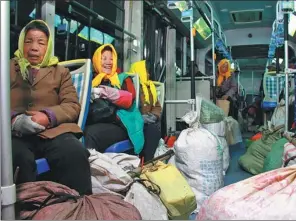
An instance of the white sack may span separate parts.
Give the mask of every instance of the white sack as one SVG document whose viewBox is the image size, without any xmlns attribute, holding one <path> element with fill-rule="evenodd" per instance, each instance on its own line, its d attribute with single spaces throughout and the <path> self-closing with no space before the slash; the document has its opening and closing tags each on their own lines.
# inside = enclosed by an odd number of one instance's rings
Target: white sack
<svg viewBox="0 0 296 221">
<path fill-rule="evenodd" d="M 204 201 L 213 193 L 224 186 L 223 179 L 223 148 L 216 136 L 212 134 L 207 130 L 199 127 L 198 118 L 198 112 L 190 112 L 182 118 L 190 125 L 190 128 L 183 130 L 175 143 L 174 150 L 175 148 L 175 158 L 170 161 L 175 161 L 176 167 L 180 170 L 195 193 L 197 204 L 197 208 L 195 212 L 198 212 Z"/>
<path fill-rule="evenodd" d="M 95 150 L 90 150 L 90 154 L 89 161 L 91 169 L 92 190 L 94 194 L 101 193 L 118 193 L 127 190 L 130 185 L 133 181 L 133 179 L 118 165 L 118 161 L 112 159 L 106 155 L 100 153 Z"/>
<path fill-rule="evenodd" d="M 124 200 L 129 203 L 135 206 L 139 211 L 143 220 L 168 220 L 167 211 L 167 210 L 157 195 L 148 192 L 146 188 L 142 185 L 138 183 L 134 183 L 131 187 L 126 196 Z"/>
</svg>

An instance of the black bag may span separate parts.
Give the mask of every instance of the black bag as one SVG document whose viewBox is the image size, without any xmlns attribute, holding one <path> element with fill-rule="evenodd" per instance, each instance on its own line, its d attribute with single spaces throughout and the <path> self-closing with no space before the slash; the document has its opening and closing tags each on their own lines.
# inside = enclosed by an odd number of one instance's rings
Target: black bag
<svg viewBox="0 0 296 221">
<path fill-rule="evenodd" d="M 90 104 L 87 120 L 87 124 L 104 123 L 111 123 L 115 122 L 116 118 L 116 111 L 117 109 L 115 105 L 107 100 L 99 98 L 93 100 L 93 103 Z"/>
</svg>

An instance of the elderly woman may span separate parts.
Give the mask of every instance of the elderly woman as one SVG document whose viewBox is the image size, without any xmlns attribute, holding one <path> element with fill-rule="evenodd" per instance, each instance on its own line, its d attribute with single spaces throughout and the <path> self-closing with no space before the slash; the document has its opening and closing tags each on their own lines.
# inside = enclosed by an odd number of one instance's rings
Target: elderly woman
<svg viewBox="0 0 296 221">
<path fill-rule="evenodd" d="M 134 151 L 137 155 L 142 151 L 144 143 L 143 128 L 143 120 L 140 112 L 136 106 L 135 102 L 136 94 L 132 79 L 125 73 L 117 74 L 117 54 L 114 48 L 111 44 L 105 44 L 97 49 L 93 56 L 93 65 L 95 72 L 95 76 L 92 82 L 92 95 L 94 99 L 91 105 L 95 105 L 96 99 L 102 99 L 107 101 L 109 105 L 116 108 L 114 118 L 102 121 L 91 121 L 86 128 L 85 133 L 85 140 L 87 148 L 95 149 L 100 152 L 104 152 L 107 148 L 116 143 L 125 140 L 130 139 L 134 147 Z M 88 119 L 89 123 L 92 119 Z"/>
<path fill-rule="evenodd" d="M 140 155 L 144 157 L 144 162 L 152 160 L 161 138 L 161 132 L 159 129 L 160 120 L 162 109 L 158 99 L 157 92 L 154 83 L 149 79 L 149 75 L 146 68 L 146 61 L 142 60 L 134 63 L 131 67 L 130 72 L 139 75 L 140 79 L 141 86 L 140 95 L 140 108 L 144 121 L 144 132 L 145 142 L 144 147 Z"/>
<path fill-rule="evenodd" d="M 219 62 L 218 67 L 217 91 L 216 95 L 218 99 L 228 100 L 230 102 L 230 106 L 229 115 L 233 117 L 233 118 L 237 120 L 238 116 L 237 98 L 238 94 L 238 85 L 236 81 L 235 76 L 232 75 L 231 66 L 229 60 L 225 59 L 223 59 Z"/>
<path fill-rule="evenodd" d="M 15 57 L 11 61 L 10 75 L 11 83 L 11 108 L 12 130 L 12 150 L 14 171 L 18 166 L 19 170 L 17 179 L 17 183 L 31 182 L 36 180 L 36 167 L 35 158 L 46 157 L 51 169 L 52 181 L 58 182 L 76 190 L 81 194 L 91 194 L 91 183 L 90 168 L 88 160 L 89 153 L 79 140 L 83 133 L 76 123 L 78 117 L 80 112 L 80 106 L 76 92 L 71 80 L 71 76 L 68 69 L 58 65 L 58 58 L 51 56 L 53 47 L 51 33 L 46 23 L 40 20 L 34 20 L 27 25 L 22 31 L 19 37 L 18 49 L 15 53 Z"/>
</svg>

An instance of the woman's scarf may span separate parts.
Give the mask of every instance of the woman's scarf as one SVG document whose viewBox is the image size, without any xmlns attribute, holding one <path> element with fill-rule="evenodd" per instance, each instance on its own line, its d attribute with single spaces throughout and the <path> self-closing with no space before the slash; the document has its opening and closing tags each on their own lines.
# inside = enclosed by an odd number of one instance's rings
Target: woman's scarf
<svg viewBox="0 0 296 221">
<path fill-rule="evenodd" d="M 149 86 L 153 99 L 153 105 L 154 107 L 157 101 L 157 92 L 154 84 L 153 81 L 149 80 L 146 68 L 146 61 L 144 60 L 141 61 L 139 61 L 132 64 L 129 72 L 133 74 L 138 74 L 140 78 L 140 81 L 144 95 L 145 101 L 146 103 L 150 104 L 150 100 L 148 88 Z"/>
<path fill-rule="evenodd" d="M 221 85 L 224 81 L 225 80 L 229 78 L 230 76 L 231 78 L 231 65 L 229 61 L 230 60 L 224 59 L 223 59 L 219 62 L 218 67 L 218 75 L 217 86 L 221 86 Z M 222 72 L 222 67 L 226 62 L 228 65 L 228 70 L 226 72 Z"/>
<path fill-rule="evenodd" d="M 92 83 L 92 87 L 96 87 L 100 85 L 103 80 L 109 80 L 112 86 L 119 88 L 121 87 L 117 72 L 116 73 L 117 67 L 117 55 L 116 51 L 113 46 L 114 45 L 109 44 L 105 44 L 101 46 L 95 51 L 95 52 L 92 59 L 94 69 L 97 74 L 97 76 L 93 79 Z M 102 71 L 101 60 L 102 50 L 107 46 L 111 47 L 112 51 L 113 61 L 113 66 L 110 74 L 103 73 Z"/>
<path fill-rule="evenodd" d="M 53 41 L 52 36 L 50 30 L 48 26 L 44 21 L 40 20 L 33 20 L 24 27 L 21 32 L 19 38 L 18 45 L 18 49 L 14 54 L 16 58 L 16 60 L 20 68 L 20 71 L 22 76 L 24 80 L 27 80 L 29 75 L 28 68 L 29 67 L 36 69 L 57 65 L 59 61 L 57 57 L 53 56 L 52 57 L 53 45 Z M 28 60 L 24 57 L 24 48 L 25 34 L 26 36 L 25 30 L 27 26 L 34 22 L 38 22 L 44 24 L 47 28 L 49 33 L 47 49 L 42 62 L 39 64 L 34 66 L 30 64 Z"/>
</svg>

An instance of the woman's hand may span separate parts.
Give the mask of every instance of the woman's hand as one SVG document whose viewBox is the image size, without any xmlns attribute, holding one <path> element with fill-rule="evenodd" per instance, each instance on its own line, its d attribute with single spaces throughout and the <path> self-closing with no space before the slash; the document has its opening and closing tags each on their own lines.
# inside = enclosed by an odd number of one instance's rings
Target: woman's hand
<svg viewBox="0 0 296 221">
<path fill-rule="evenodd" d="M 102 94 L 102 92 L 105 90 L 99 87 L 96 88 L 92 88 L 91 95 L 91 102 L 95 99 L 101 98 Z"/>
<path fill-rule="evenodd" d="M 28 135 L 36 134 L 41 132 L 45 130 L 46 129 L 44 126 L 32 121 L 32 116 L 30 116 L 26 114 L 22 114 L 15 117 L 12 123 L 12 131 L 16 132 L 16 134 L 17 136 Z"/>
<path fill-rule="evenodd" d="M 230 97 L 228 95 L 224 95 L 223 97 L 222 95 L 222 100 L 226 100 Z"/>
<path fill-rule="evenodd" d="M 45 113 L 37 111 L 27 111 L 26 114 L 32 116 L 32 121 L 45 127 L 46 129 L 49 126 L 50 122 L 48 117 Z"/>
</svg>

